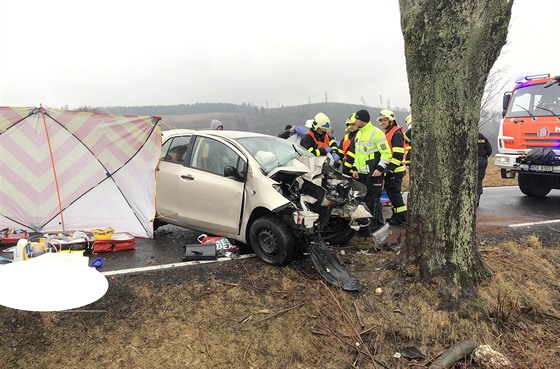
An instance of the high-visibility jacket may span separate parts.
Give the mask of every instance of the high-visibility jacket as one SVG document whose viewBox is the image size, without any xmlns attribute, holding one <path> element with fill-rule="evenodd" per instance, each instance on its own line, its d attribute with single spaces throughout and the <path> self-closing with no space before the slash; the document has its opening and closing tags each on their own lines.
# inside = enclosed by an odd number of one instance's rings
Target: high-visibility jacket
<svg viewBox="0 0 560 369">
<path fill-rule="evenodd" d="M 354 131 L 350 131 L 345 134 L 341 142 L 340 150 L 343 155 L 343 159 L 342 172 L 345 174 L 351 174 L 355 159 L 355 149 L 354 140 L 359 130 Z"/>
<path fill-rule="evenodd" d="M 405 142 L 405 165 L 408 166 L 410 165 L 411 148 L 412 132 L 412 128 L 409 128 L 406 132 L 404 136 Z"/>
<path fill-rule="evenodd" d="M 301 139 L 300 145 L 316 156 L 323 156 L 327 154 L 326 147 L 332 147 L 335 152 L 338 152 L 338 147 L 336 141 L 330 138 L 326 132 L 320 135 L 314 130 L 309 130 Z"/>
<path fill-rule="evenodd" d="M 342 151 L 343 156 L 346 156 L 351 143 L 354 139 L 355 138 L 358 131 L 359 130 L 354 130 L 356 131 L 350 131 L 345 134 L 340 144 L 341 144 L 340 150 Z"/>
<path fill-rule="evenodd" d="M 405 144 L 404 134 L 402 128 L 395 123 L 391 123 L 385 131 L 385 133 L 389 146 L 391 150 L 391 157 L 389 160 L 389 164 L 387 168 L 387 172 L 398 173 L 406 171 L 406 168 L 404 164 Z"/>
<path fill-rule="evenodd" d="M 355 139 L 355 155 L 354 168 L 358 173 L 365 174 L 372 174 L 376 169 L 382 172 L 384 172 L 388 165 L 391 158 L 391 150 L 383 131 L 369 123 L 360 128 Z"/>
</svg>

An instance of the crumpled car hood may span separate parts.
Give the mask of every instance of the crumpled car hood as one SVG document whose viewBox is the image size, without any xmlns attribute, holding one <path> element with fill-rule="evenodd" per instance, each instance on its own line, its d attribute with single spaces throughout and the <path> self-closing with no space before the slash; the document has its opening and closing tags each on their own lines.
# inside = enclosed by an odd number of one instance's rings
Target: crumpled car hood
<svg viewBox="0 0 560 369">
<path fill-rule="evenodd" d="M 313 182 L 318 185 L 322 182 L 318 178 L 322 173 L 323 164 L 328 159 L 325 157 L 306 157 L 302 156 L 297 159 L 293 159 L 283 166 L 276 168 L 269 173 L 267 176 L 276 181 L 280 181 L 288 177 L 301 176 L 305 179 Z"/>
<path fill-rule="evenodd" d="M 283 195 L 293 203 L 301 203 L 303 210 L 310 210 L 320 214 L 320 222 L 323 227 L 330 215 L 334 214 L 349 220 L 351 224 L 355 224 L 358 219 L 366 218 L 371 216 L 368 209 L 356 202 L 357 198 L 363 198 L 367 191 L 364 185 L 350 177 L 344 175 L 330 166 L 327 157 L 312 157 L 302 156 L 297 159 L 292 160 L 284 166 L 276 168 L 269 173 L 269 177 L 278 183 Z"/>
</svg>

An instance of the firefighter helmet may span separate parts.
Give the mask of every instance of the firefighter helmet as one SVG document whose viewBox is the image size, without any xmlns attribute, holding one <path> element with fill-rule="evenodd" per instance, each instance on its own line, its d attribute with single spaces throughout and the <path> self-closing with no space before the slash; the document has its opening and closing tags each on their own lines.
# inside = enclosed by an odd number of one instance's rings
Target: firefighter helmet
<svg viewBox="0 0 560 369">
<path fill-rule="evenodd" d="M 325 129 L 331 128 L 330 127 L 330 121 L 326 114 L 322 113 L 318 113 L 314 118 L 313 125 L 313 129 L 316 130 L 320 128 Z"/>
<path fill-rule="evenodd" d="M 347 126 L 352 125 L 354 124 L 356 120 L 355 113 L 352 114 L 347 118 L 346 123 Z"/>
<path fill-rule="evenodd" d="M 410 113 L 405 119 L 405 122 L 407 126 L 409 129 L 412 128 L 412 118 Z"/>
<path fill-rule="evenodd" d="M 349 130 L 351 126 L 355 124 L 356 120 L 355 113 L 352 113 L 346 120 L 346 130 Z"/>
<path fill-rule="evenodd" d="M 379 121 L 384 118 L 387 118 L 391 122 L 395 120 L 395 116 L 393 112 L 390 110 L 385 109 L 380 111 L 379 116 L 377 119 Z"/>
</svg>

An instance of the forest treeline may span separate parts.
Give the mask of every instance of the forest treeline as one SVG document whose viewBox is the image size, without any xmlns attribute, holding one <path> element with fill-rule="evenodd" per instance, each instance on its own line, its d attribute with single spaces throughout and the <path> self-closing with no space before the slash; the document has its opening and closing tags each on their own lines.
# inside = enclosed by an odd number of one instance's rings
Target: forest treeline
<svg viewBox="0 0 560 369">
<path fill-rule="evenodd" d="M 381 108 L 353 104 L 327 102 L 274 108 L 265 108 L 246 103 L 241 104 L 221 103 L 205 103 L 152 106 L 123 106 L 97 107 L 95 111 L 111 114 L 123 114 L 138 115 L 161 116 L 164 124 L 163 129 L 172 128 L 208 129 L 213 118 L 221 121 L 226 129 L 243 130 L 276 135 L 283 130 L 286 125 L 303 125 L 307 119 L 311 119 L 319 112 L 325 113 L 330 119 L 334 127 L 336 135 L 341 137 L 344 131 L 346 118 L 352 113 L 364 108 L 368 110 L 373 121 L 378 114 Z M 393 110 L 399 123 L 404 125 L 404 119 L 410 112 L 400 108 L 394 108 Z"/>
<path fill-rule="evenodd" d="M 204 103 L 169 105 L 130 106 L 116 106 L 89 108 L 85 107 L 82 109 L 111 114 L 122 114 L 156 116 L 161 116 L 163 121 L 162 129 L 178 128 L 209 129 L 211 120 L 216 119 L 221 121 L 226 129 L 249 131 L 275 135 L 281 132 L 286 125 L 303 125 L 307 119 L 312 119 L 319 111 L 327 114 L 333 124 L 337 138 L 341 138 L 344 132 L 346 118 L 352 113 L 364 108 L 368 110 L 374 122 L 382 108 L 353 104 L 328 102 L 294 106 L 285 106 L 274 108 L 266 108 L 249 103 L 236 104 L 228 103 Z M 484 121 L 481 121 L 481 130 L 494 146 L 494 155 L 497 151 L 496 146 L 500 113 L 485 114 Z M 397 107 L 392 109 L 400 125 L 404 125 L 404 119 L 411 112 Z"/>
</svg>

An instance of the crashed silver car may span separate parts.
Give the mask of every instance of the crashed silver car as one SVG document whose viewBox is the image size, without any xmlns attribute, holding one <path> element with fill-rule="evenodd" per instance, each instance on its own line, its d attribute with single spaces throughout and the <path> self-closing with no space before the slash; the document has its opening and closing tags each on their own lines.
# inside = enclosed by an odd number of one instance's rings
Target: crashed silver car
<svg viewBox="0 0 560 369">
<path fill-rule="evenodd" d="M 157 170 L 155 227 L 161 224 L 172 224 L 250 244 L 255 253 L 265 262 L 275 265 L 282 265 L 290 262 L 298 250 L 311 252 L 313 258 L 313 244 L 318 238 L 333 243 L 346 243 L 359 227 L 366 225 L 371 214 L 358 198 L 364 196 L 366 189 L 362 184 L 341 174 L 328 165 L 325 157 L 315 157 L 300 146 L 278 137 L 249 132 L 231 131 L 200 131 L 176 129 L 163 132 L 161 157 Z M 332 264 L 323 269 L 335 268 Z"/>
</svg>

